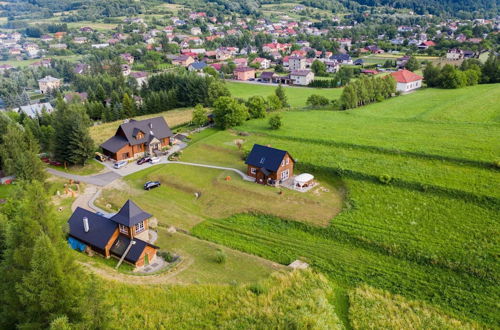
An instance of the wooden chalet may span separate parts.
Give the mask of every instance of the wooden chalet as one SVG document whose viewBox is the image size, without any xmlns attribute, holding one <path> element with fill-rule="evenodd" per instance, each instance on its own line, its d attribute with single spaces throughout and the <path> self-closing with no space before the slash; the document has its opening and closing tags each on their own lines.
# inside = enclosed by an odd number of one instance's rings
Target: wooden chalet
<svg viewBox="0 0 500 330">
<path fill-rule="evenodd" d="M 156 117 L 139 121 L 133 120 L 120 125 L 114 136 L 107 140 L 100 146 L 103 150 L 103 154 L 117 161 L 140 157 L 146 153 L 153 154 L 170 144 L 170 138 L 174 135 L 163 117 Z"/>
<path fill-rule="evenodd" d="M 155 259 L 158 247 L 148 242 L 148 220 L 152 215 L 143 211 L 133 201 L 128 200 L 123 206 L 118 213 L 109 218 L 103 216 L 84 209 L 79 207 L 75 210 L 68 221 L 69 227 L 69 236 L 68 241 L 70 246 L 81 251 L 87 250 L 93 251 L 102 255 L 107 258 L 112 256 L 119 259 L 123 257 L 124 261 L 137 267 L 141 267 L 149 264 Z"/>
<path fill-rule="evenodd" d="M 246 161 L 247 167 L 247 175 L 254 178 L 257 183 L 275 185 L 283 182 L 293 176 L 295 160 L 291 157 L 287 151 L 256 144 L 255 143 Z"/>
</svg>

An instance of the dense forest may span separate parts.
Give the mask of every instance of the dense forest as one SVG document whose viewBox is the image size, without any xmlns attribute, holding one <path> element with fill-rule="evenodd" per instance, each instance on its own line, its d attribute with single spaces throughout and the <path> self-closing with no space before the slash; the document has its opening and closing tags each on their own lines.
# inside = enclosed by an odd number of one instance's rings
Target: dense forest
<svg viewBox="0 0 500 330">
<path fill-rule="evenodd" d="M 374 7 L 387 6 L 398 9 L 409 9 L 418 14 L 428 14 L 466 18 L 477 16 L 483 16 L 490 17 L 498 15 L 498 9 L 496 1 L 486 0 L 361 0 L 342 0 L 338 1 L 318 0 L 301 0 L 296 3 L 340 13 L 346 10 L 356 13 L 360 13 Z M 131 0 L 111 0 L 105 1 L 91 0 L 87 1 L 71 0 L 52 1 L 48 0 L 8 0 L 6 4 L 1 5 L 0 8 L 5 16 L 14 17 L 22 16 L 26 17 L 50 17 L 54 12 L 69 11 L 76 11 L 66 19 L 70 21 L 75 21 L 100 17 L 111 17 L 132 15 L 141 13 L 144 9 L 149 7 L 147 2 L 155 2 L 151 0 L 138 2 Z M 190 6 L 199 10 L 208 10 L 215 9 L 228 13 L 235 12 L 250 15 L 260 16 L 262 4 L 277 4 L 290 2 L 282 0 L 169 0 L 170 3 L 177 3 Z"/>
</svg>

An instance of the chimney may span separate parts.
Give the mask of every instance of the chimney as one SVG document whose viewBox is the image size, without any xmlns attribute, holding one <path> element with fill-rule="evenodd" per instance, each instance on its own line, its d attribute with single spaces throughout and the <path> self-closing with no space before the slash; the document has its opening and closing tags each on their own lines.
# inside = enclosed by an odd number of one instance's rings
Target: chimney
<svg viewBox="0 0 500 330">
<path fill-rule="evenodd" d="M 83 217 L 83 221 L 84 231 L 87 232 L 89 231 L 89 226 L 88 219 L 87 217 Z"/>
</svg>

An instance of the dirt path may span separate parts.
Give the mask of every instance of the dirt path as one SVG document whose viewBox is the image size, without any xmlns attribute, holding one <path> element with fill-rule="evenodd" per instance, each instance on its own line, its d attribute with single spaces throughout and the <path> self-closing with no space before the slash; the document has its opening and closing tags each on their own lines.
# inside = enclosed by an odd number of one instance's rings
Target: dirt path
<svg viewBox="0 0 500 330">
<path fill-rule="evenodd" d="M 78 207 L 89 210 L 90 211 L 95 211 L 90 207 L 89 202 L 99 189 L 97 186 L 88 184 L 87 186 L 86 184 L 85 190 L 80 194 L 78 196 L 73 203 L 71 207 L 72 211 L 73 211 Z"/>
<path fill-rule="evenodd" d="M 164 273 L 156 275 L 131 275 L 120 273 L 114 269 L 111 268 L 107 269 L 95 266 L 90 263 L 84 262 L 78 262 L 83 266 L 90 271 L 105 279 L 133 285 L 149 285 L 164 284 L 168 283 L 173 284 L 184 284 L 175 279 L 176 276 L 191 266 L 194 261 L 192 257 L 184 255 L 184 258 L 173 268 Z"/>
</svg>

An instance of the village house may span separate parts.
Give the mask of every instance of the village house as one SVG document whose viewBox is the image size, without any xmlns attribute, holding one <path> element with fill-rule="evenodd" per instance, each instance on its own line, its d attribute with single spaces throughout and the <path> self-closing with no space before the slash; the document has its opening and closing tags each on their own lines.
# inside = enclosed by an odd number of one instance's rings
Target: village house
<svg viewBox="0 0 500 330">
<path fill-rule="evenodd" d="M 306 68 L 306 58 L 302 56 L 290 56 L 288 59 L 288 64 L 290 71 L 298 70 L 302 70 Z"/>
<path fill-rule="evenodd" d="M 87 42 L 88 41 L 87 37 L 74 37 L 73 42 L 76 44 L 83 44 Z"/>
<path fill-rule="evenodd" d="M 257 144 L 254 145 L 246 160 L 247 170 L 247 175 L 255 179 L 256 183 L 267 184 L 279 184 L 293 176 L 294 166 L 295 161 L 286 151 Z"/>
<path fill-rule="evenodd" d="M 463 58 L 464 56 L 463 51 L 457 48 L 454 48 L 447 51 L 446 58 L 448 60 L 459 60 Z"/>
<path fill-rule="evenodd" d="M 172 59 L 172 64 L 182 66 L 187 67 L 195 61 L 193 58 L 193 57 L 186 55 L 179 55 Z"/>
<path fill-rule="evenodd" d="M 255 77 L 255 69 L 250 67 L 237 67 L 234 71 L 234 78 L 237 80 L 245 81 L 256 78 Z"/>
<path fill-rule="evenodd" d="M 396 72 L 392 72 L 390 75 L 397 81 L 396 91 L 404 93 L 412 91 L 417 89 L 421 87 L 422 83 L 423 77 L 420 76 L 408 70 L 404 69 L 405 70 L 400 70 Z"/>
<path fill-rule="evenodd" d="M 257 57 L 252 62 L 252 64 L 256 64 L 260 66 L 258 67 L 261 69 L 269 69 L 271 64 L 271 61 L 265 58 Z"/>
<path fill-rule="evenodd" d="M 295 70 L 291 72 L 290 77 L 291 80 L 294 85 L 298 85 L 305 86 L 309 85 L 314 79 L 315 75 L 312 71 L 308 69 L 303 69 L 305 70 Z"/>
<path fill-rule="evenodd" d="M 133 56 L 129 53 L 122 53 L 124 54 L 120 54 L 120 57 L 125 63 L 129 65 L 133 65 L 134 61 L 134 56 Z"/>
<path fill-rule="evenodd" d="M 51 90 L 57 89 L 60 88 L 62 83 L 60 79 L 50 76 L 46 76 L 38 81 L 40 93 L 45 94 Z"/>
<path fill-rule="evenodd" d="M 153 154 L 163 148 L 168 146 L 170 142 L 170 138 L 173 134 L 168 125 L 163 117 L 157 117 L 138 121 L 132 119 L 129 121 L 120 125 L 114 136 L 106 141 L 100 146 L 103 150 L 103 154 L 117 161 L 141 157 L 146 153 Z"/>
<path fill-rule="evenodd" d="M 143 85 L 147 83 L 148 77 L 148 73 L 146 72 L 131 72 L 129 76 L 135 79 L 139 88 L 143 87 Z"/>
<path fill-rule="evenodd" d="M 234 64 L 238 67 L 244 67 L 248 66 L 248 62 L 247 58 L 235 58 L 233 61 Z"/>
<path fill-rule="evenodd" d="M 198 72 L 203 71 L 203 69 L 207 66 L 206 62 L 200 61 L 199 61 L 191 63 L 188 67 L 188 70 L 191 71 Z"/>
<path fill-rule="evenodd" d="M 43 112 L 52 113 L 54 109 L 53 108 L 51 104 L 47 102 L 43 103 L 28 104 L 17 109 L 16 109 L 18 113 L 23 113 L 29 117 L 33 119 L 42 114 Z"/>
<path fill-rule="evenodd" d="M 71 247 L 77 250 L 97 253 L 107 258 L 114 257 L 118 259 L 123 258 L 124 261 L 139 268 L 147 265 L 154 261 L 159 247 L 149 243 L 149 225 L 148 220 L 153 216 L 142 210 L 133 202 L 128 200 L 114 216 L 108 218 L 79 207 L 76 208 L 68 221 L 69 228 L 68 241 Z"/>
<path fill-rule="evenodd" d="M 200 27 L 192 27 L 190 31 L 191 34 L 195 36 L 201 35 L 202 33 L 202 31 Z"/>
</svg>

